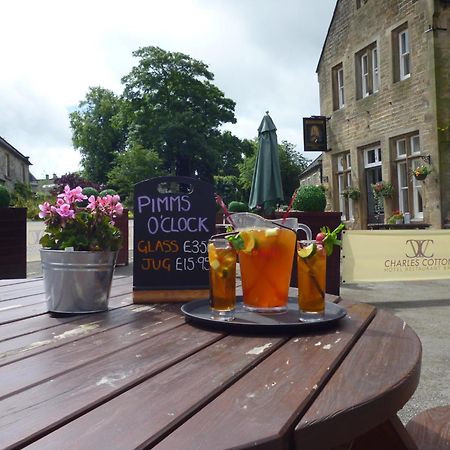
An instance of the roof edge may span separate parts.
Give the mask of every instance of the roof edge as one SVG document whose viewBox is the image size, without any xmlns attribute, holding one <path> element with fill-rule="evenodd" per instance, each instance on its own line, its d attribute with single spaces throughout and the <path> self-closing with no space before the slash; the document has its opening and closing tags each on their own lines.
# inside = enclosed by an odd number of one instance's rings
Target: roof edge
<svg viewBox="0 0 450 450">
<path fill-rule="evenodd" d="M 30 161 L 29 162 L 29 157 L 25 156 L 19 151 L 9 143 L 3 138 L 0 135 L 0 145 L 1 145 L 5 147 L 15 154 L 15 155 L 24 160 L 28 165 L 32 165 Z"/>
</svg>

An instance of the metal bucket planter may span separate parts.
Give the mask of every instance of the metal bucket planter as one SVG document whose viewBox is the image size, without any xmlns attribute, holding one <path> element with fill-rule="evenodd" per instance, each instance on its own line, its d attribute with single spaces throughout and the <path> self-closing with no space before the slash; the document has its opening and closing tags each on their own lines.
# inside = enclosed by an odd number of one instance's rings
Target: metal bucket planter
<svg viewBox="0 0 450 450">
<path fill-rule="evenodd" d="M 46 300 L 49 312 L 60 313 L 75 313 L 73 314 L 99 312 L 108 310 L 108 303 L 117 252 L 66 251 L 58 250 L 41 250 L 41 258 L 43 270 Z"/>
</svg>

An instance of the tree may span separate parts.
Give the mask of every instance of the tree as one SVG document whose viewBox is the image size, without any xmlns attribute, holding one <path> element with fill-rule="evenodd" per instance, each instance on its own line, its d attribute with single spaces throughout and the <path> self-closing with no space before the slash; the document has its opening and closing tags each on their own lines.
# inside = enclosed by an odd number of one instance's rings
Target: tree
<svg viewBox="0 0 450 450">
<path fill-rule="evenodd" d="M 107 175 L 113 166 L 117 154 L 124 150 L 126 134 L 123 122 L 119 120 L 123 101 L 111 91 L 100 87 L 90 87 L 85 99 L 79 103 L 78 110 L 70 114 L 70 125 L 73 131 L 72 140 L 74 145 L 81 153 L 81 160 L 85 177 L 94 182 L 106 184 Z"/>
<path fill-rule="evenodd" d="M 286 141 L 282 141 L 278 146 L 279 150 L 279 157 L 284 199 L 287 203 L 299 185 L 299 177 L 309 164 L 309 160 L 295 150 L 295 145 Z M 257 157 L 258 147 L 258 142 L 256 138 L 253 142 L 253 154 L 247 156 L 239 166 L 240 173 L 239 178 L 239 184 L 244 193 L 247 200 L 250 194 L 252 179 Z"/>
<path fill-rule="evenodd" d="M 127 150 L 117 156 L 115 167 L 110 172 L 108 176 L 109 185 L 115 188 L 127 206 L 132 206 L 133 200 L 134 184 L 153 177 L 162 175 L 161 168 L 161 160 L 155 151 L 146 149 L 138 144 L 132 146 Z"/>
<path fill-rule="evenodd" d="M 284 197 L 286 202 L 288 202 L 299 185 L 299 179 L 300 175 L 307 167 L 312 162 L 295 150 L 295 145 L 286 141 L 282 141 L 279 145 L 279 155 Z"/>
<path fill-rule="evenodd" d="M 124 98 L 127 102 L 125 116 L 128 120 L 129 134 L 129 142 L 156 150 L 162 159 L 164 168 L 169 173 L 185 176 L 197 176 L 211 182 L 218 159 L 217 149 L 213 144 L 220 134 L 218 130 L 219 126 L 227 122 L 235 123 L 234 108 L 236 103 L 226 97 L 212 82 L 214 78 L 207 65 L 184 54 L 176 52 L 167 52 L 160 48 L 151 46 L 141 48 L 132 54 L 140 59 L 138 65 L 132 68 L 131 72 L 122 79 L 124 86 Z"/>
</svg>

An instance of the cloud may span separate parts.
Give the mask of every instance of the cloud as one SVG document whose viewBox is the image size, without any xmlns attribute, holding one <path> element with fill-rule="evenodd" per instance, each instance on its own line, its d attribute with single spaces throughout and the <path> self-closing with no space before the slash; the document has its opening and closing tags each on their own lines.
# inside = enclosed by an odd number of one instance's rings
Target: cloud
<svg viewBox="0 0 450 450">
<path fill-rule="evenodd" d="M 3 68 L 0 72 L 0 135 L 31 159 L 32 173 L 39 178 L 55 173 L 59 175 L 78 169 L 81 154 L 73 149 L 68 115 L 85 96 L 90 86 L 100 86 L 122 93 L 121 80 L 138 61 L 132 57 L 132 52 L 140 47 L 155 45 L 169 51 L 178 51 L 205 62 L 215 75 L 215 84 L 236 103 L 237 124 L 225 126 L 241 138 L 254 138 L 265 111 L 269 110 L 278 130 L 278 141 L 287 140 L 302 147 L 301 118 L 319 113 L 318 85 L 315 70 L 336 0 L 321 0 L 319 9 L 316 3 L 303 0 L 245 0 L 167 0 L 163 2 L 136 0 L 103 2 L 99 1 L 57 2 L 53 0 L 42 0 L 38 2 L 27 1 L 24 14 L 24 2 L 9 2 L 2 6 L 2 37 L 9 36 L 0 41 Z"/>
</svg>

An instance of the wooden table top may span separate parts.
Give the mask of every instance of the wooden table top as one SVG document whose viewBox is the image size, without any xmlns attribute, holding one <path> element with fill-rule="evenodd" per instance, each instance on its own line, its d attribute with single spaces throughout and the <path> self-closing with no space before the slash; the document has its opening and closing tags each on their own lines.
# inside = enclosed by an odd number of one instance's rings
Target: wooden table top
<svg viewBox="0 0 450 450">
<path fill-rule="evenodd" d="M 391 314 L 366 304 L 342 301 L 349 315 L 332 327 L 291 336 L 263 335 L 241 336 L 199 328 L 185 322 L 178 304 L 132 305 L 132 277 L 116 277 L 113 282 L 109 312 L 80 316 L 52 317 L 47 313 L 42 279 L 0 281 L 0 447 L 115 449 L 152 448 L 174 450 L 244 448 L 277 449 L 288 448 L 323 449 L 353 442 L 353 449 L 371 448 L 364 443 L 380 440 L 380 448 L 414 448 L 396 415 L 416 389 L 420 374 L 421 346 L 418 337 L 405 322 Z M 387 438 L 395 446 L 390 447 L 385 446 Z M 329 295 L 329 300 L 341 300 Z"/>
</svg>

